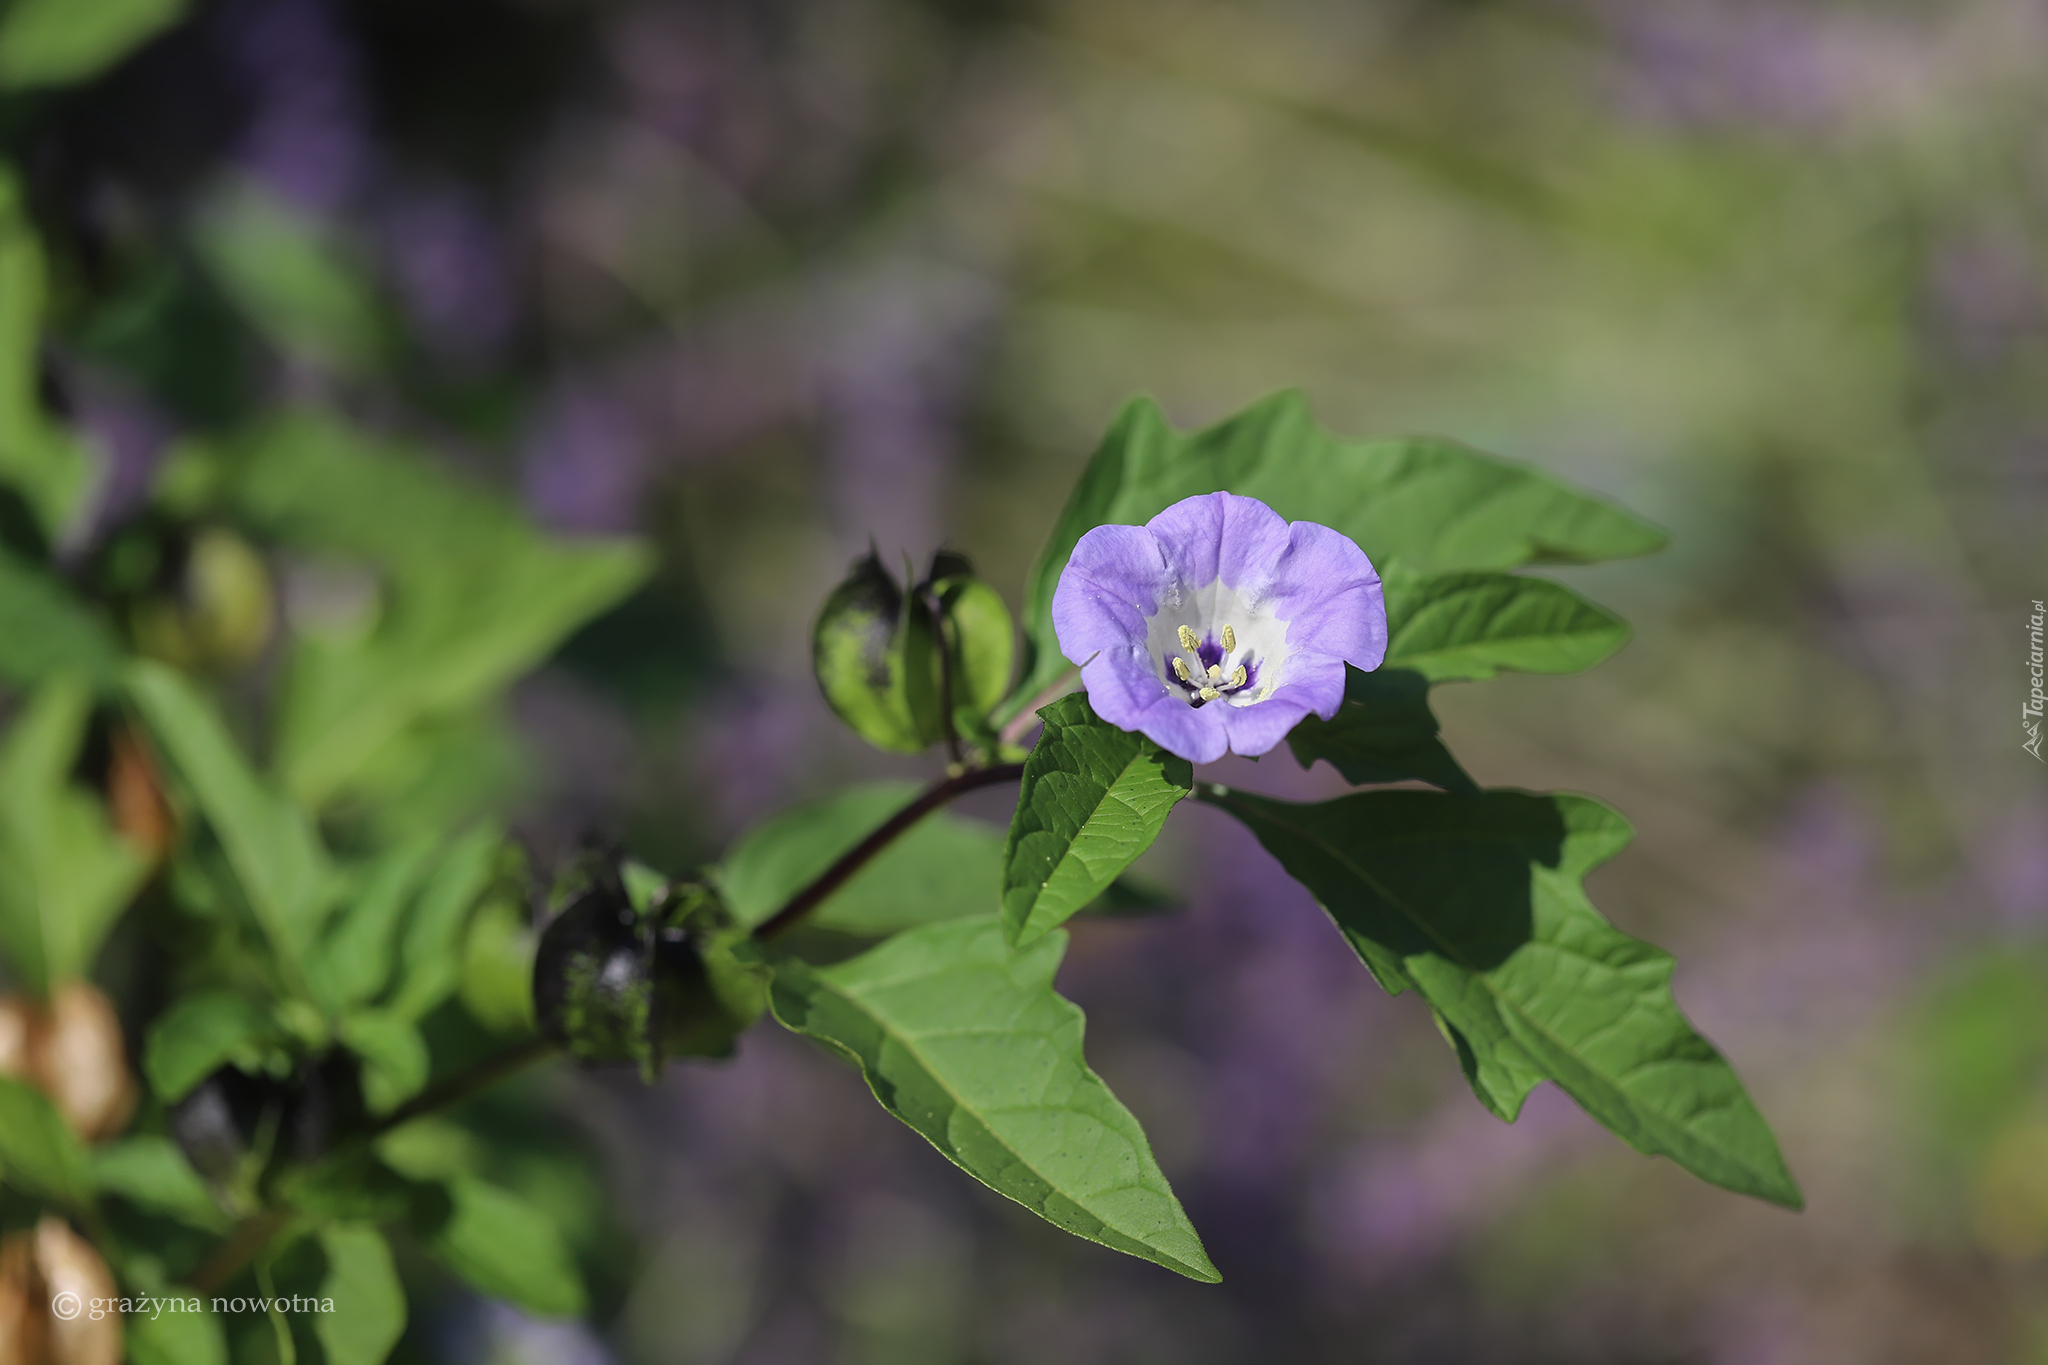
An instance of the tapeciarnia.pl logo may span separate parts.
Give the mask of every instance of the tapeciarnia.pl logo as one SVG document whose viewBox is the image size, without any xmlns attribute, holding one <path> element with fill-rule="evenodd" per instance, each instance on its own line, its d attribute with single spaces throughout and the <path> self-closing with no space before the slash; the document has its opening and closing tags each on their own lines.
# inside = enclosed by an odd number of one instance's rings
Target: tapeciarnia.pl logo
<svg viewBox="0 0 2048 1365">
<path fill-rule="evenodd" d="M 2048 705 L 2048 695 L 2044 695 L 2044 654 L 2043 643 L 2044 619 L 2048 619 L 2048 608 L 2041 599 L 2032 601 L 2033 613 L 2030 618 L 2030 639 L 2029 670 L 2031 677 L 2031 687 L 2028 699 L 2023 705 L 2022 722 L 2026 737 L 2022 747 L 2039 761 L 2045 761 L 2041 751 L 2042 735 L 2041 730 L 2044 705 Z"/>
</svg>

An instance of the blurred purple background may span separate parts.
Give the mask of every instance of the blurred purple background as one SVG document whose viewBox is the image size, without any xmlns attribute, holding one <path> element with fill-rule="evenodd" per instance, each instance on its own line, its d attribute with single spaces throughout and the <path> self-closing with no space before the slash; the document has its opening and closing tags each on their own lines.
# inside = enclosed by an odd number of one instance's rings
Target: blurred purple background
<svg viewBox="0 0 2048 1365">
<path fill-rule="evenodd" d="M 809 615 L 853 554 L 964 549 L 1017 607 L 1028 560 L 1119 399 L 1149 391 L 1185 426 L 1295 384 L 1342 433 L 1435 430 L 1550 467 L 1669 526 L 1675 547 L 1653 560 L 1558 573 L 1636 624 L 1625 653 L 1585 678 L 1510 678 L 1438 692 L 1448 740 L 1482 783 L 1596 792 L 1637 823 L 1638 842 L 1590 883 L 1611 918 L 1677 954 L 1679 1000 L 1742 1070 L 1811 1201 L 1797 1217 L 1708 1188 L 1627 1150 L 1547 1088 L 1511 1128 L 1480 1109 L 1418 1003 L 1384 998 L 1313 904 L 1236 826 L 1191 808 L 1144 866 L 1187 898 L 1177 914 L 1079 927 L 1061 985 L 1088 1011 L 1090 1059 L 1144 1122 L 1226 1281 L 1210 1289 L 1066 1237 L 972 1183 L 874 1106 L 852 1070 L 767 1025 L 727 1065 L 674 1067 L 657 1087 L 563 1070 L 540 1084 L 606 1154 L 604 1177 L 643 1254 L 603 1322 L 548 1327 L 485 1304 L 452 1307 L 408 1340 L 416 1357 L 485 1362 L 1709 1362 L 1713 1363 L 2048 1361 L 2048 1075 L 1965 1026 L 1999 1004 L 1974 983 L 2003 963 L 2048 963 L 2048 775 L 2019 749 L 2028 606 L 2048 591 L 2048 11 L 2028 0 L 1875 5 L 1564 0 L 1258 6 L 874 1 L 223 0 L 75 99 L 35 172 L 46 198 L 116 259 L 140 233 L 207 235 L 222 203 L 253 192 L 319 242 L 369 341 L 310 346 L 274 332 L 246 383 L 421 438 L 568 531 L 640 531 L 664 554 L 655 587 L 521 689 L 514 709 L 531 753 L 520 821 L 543 844 L 598 822 L 672 862 L 709 859 L 747 823 L 852 778 L 928 772 L 841 734 L 808 678 Z M 132 498 L 166 435 L 203 420 L 86 358 L 76 393 Z M 1219 767 L 1218 779 L 1288 796 L 1332 793 L 1337 779 L 1278 757 Z"/>
</svg>

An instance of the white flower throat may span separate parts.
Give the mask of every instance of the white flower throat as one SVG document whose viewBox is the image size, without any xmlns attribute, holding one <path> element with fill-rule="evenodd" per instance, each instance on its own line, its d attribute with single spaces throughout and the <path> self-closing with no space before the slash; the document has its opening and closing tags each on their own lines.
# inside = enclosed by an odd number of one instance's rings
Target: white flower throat
<svg viewBox="0 0 2048 1365">
<path fill-rule="evenodd" d="M 1159 667 L 1162 684 L 1196 708 L 1218 700 L 1240 707 L 1267 699 L 1280 681 L 1280 667 L 1286 657 L 1286 625 L 1255 609 L 1255 605 L 1219 583 L 1191 596 L 1196 600 L 1168 604 L 1148 622 L 1148 647 Z M 1211 606 L 1210 613 L 1189 613 L 1187 606 Z M 1192 624 L 1185 617 L 1197 616 Z"/>
</svg>

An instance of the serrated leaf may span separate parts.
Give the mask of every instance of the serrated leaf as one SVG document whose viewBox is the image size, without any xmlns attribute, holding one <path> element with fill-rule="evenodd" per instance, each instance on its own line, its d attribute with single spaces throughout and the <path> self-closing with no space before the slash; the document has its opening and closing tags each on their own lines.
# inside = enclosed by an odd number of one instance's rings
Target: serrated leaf
<svg viewBox="0 0 2048 1365">
<path fill-rule="evenodd" d="M 1014 953 L 993 921 L 959 921 L 910 930 L 853 959 L 819 969 L 790 958 L 777 964 L 771 1002 L 778 1021 L 842 1051 L 861 1068 L 879 1102 L 969 1174 L 1071 1233 L 1206 1282 L 1220 1279 L 1159 1168 L 1140 1126 L 1082 1059 L 1082 1013 L 1051 987 L 1067 938 L 1057 931 Z"/>
<path fill-rule="evenodd" d="M 431 1069 L 428 1048 L 417 1027 L 408 1018 L 382 1011 L 361 1011 L 343 1018 L 339 1030 L 340 1038 L 364 1061 L 362 1085 L 364 1100 L 371 1113 L 378 1115 L 388 1114 L 424 1087 Z"/>
<path fill-rule="evenodd" d="M 255 915 L 283 961 L 299 965 L 322 925 L 333 888 L 332 869 L 306 814 L 258 779 L 212 707 L 184 677 L 161 665 L 145 661 L 130 666 L 128 690 L 158 741 L 185 780 L 227 854 Z"/>
<path fill-rule="evenodd" d="M 583 1312 L 586 1300 L 582 1280 L 556 1226 L 540 1211 L 515 1194 L 479 1180 L 463 1177 L 445 1182 L 449 1205 L 445 1219 L 417 1230 L 429 1251 L 474 1288 L 489 1296 L 504 1299 L 539 1317 L 571 1318 Z"/>
<path fill-rule="evenodd" d="M 505 836 L 497 826 L 486 824 L 473 828 L 457 838 L 420 891 L 405 928 L 401 945 L 398 983 L 389 1008 L 400 1017 L 417 1021 L 455 990 L 461 979 L 461 945 L 471 912 L 492 879 Z"/>
<path fill-rule="evenodd" d="M 1004 850 L 1002 881 L 1003 926 L 1013 943 L 1027 943 L 1060 924 L 1096 899 L 1156 840 L 1172 807 L 1192 790 L 1193 765 L 1137 733 L 1114 727 L 1098 719 L 1084 694 L 1059 699 L 1039 712 L 1045 732 L 1026 760 L 1019 800 Z"/>
<path fill-rule="evenodd" d="M 1541 578 L 1498 574 L 1451 574 L 1417 577 L 1395 574 L 1386 583 L 1390 636 L 1384 667 L 1414 670 L 1433 682 L 1487 679 L 1502 671 L 1554 674 L 1579 671 L 1598 664 L 1625 644 L 1631 632 L 1625 621 L 1561 585 Z"/>
<path fill-rule="evenodd" d="M 1345 702 L 1328 722 L 1309 714 L 1288 736 L 1289 747 L 1302 767 L 1309 768 L 1319 759 L 1329 762 L 1347 781 L 1356 785 L 1421 780 L 1450 791 L 1476 793 L 1477 787 L 1445 747 L 1428 701 L 1429 679 L 1411 670 L 1386 668 L 1368 674 L 1347 666 Z"/>
<path fill-rule="evenodd" d="M 15 1077 L 0 1075 L 0 1178 L 22 1190 L 80 1208 L 88 1206 L 93 1194 L 85 1151 L 48 1097 L 39 1089 Z"/>
<path fill-rule="evenodd" d="M 222 1326 L 201 1296 L 175 1290 L 179 1300 L 178 1308 L 161 1311 L 152 1316 L 132 1313 L 125 1318 L 124 1329 L 130 1365 L 228 1365 L 229 1358 Z M 188 1307 L 195 1302 L 199 1305 L 195 1310 Z"/>
<path fill-rule="evenodd" d="M 0 943 L 19 978 L 35 993 L 46 993 L 52 983 L 86 973 L 120 913 L 131 901 L 149 870 L 148 858 L 115 831 L 103 800 L 71 779 L 92 707 L 92 695 L 82 683 L 51 682 L 38 689 L 28 700 L 0 745 Z"/>
<path fill-rule="evenodd" d="M 404 1331 L 407 1315 L 405 1294 L 383 1235 L 372 1226 L 343 1224 L 322 1228 L 317 1236 L 328 1264 L 319 1295 L 332 1300 L 337 1311 L 315 1314 L 314 1329 L 329 1365 L 382 1365 Z"/>
<path fill-rule="evenodd" d="M 110 631 L 85 605 L 49 574 L 0 549 L 0 678 L 19 686 L 33 685 L 55 676 L 64 676 L 106 686 L 117 677 L 122 657 Z"/>
<path fill-rule="evenodd" d="M 16 0 L 0 20 L 0 88 L 12 89 L 67 84 L 84 80 L 109 67 L 180 18 L 186 9 L 185 0 L 98 0 L 86 5 L 73 0 Z"/>
<path fill-rule="evenodd" d="M 1586 1111 L 1640 1151 L 1664 1155 L 1711 1183 L 1794 1208 L 1802 1201 L 1770 1130 L 1725 1059 L 1685 1021 L 1670 993 L 1671 957 L 1614 929 L 1586 899 L 1581 878 L 1624 847 L 1632 831 L 1615 811 L 1587 797 L 1490 791 L 1476 798 L 1417 791 L 1370 792 L 1305 806 L 1220 789 L 1209 797 L 1242 821 L 1327 910 L 1355 948 L 1393 962 L 1455 1033 L 1475 1090 L 1494 1112 L 1510 1119 L 1538 1079 L 1555 1079 Z"/>
<path fill-rule="evenodd" d="M 1099 524 L 1140 524 L 1179 499 L 1222 489 L 1260 499 L 1289 520 L 1306 520 L 1335 528 L 1358 543 L 1383 575 L 1508 569 L 1528 563 L 1582 563 L 1649 553 L 1666 543 L 1662 532 L 1611 503 L 1570 487 L 1533 467 L 1497 458 L 1443 438 L 1411 437 L 1357 441 L 1340 439 L 1319 428 L 1300 393 L 1274 394 L 1213 427 L 1187 434 L 1174 431 L 1151 400 L 1135 399 L 1121 411 L 1086 468 L 1029 576 L 1024 625 L 1031 648 L 1025 676 L 1010 698 L 1011 714 L 1068 669 L 1050 625 L 1052 591 L 1078 538 Z"/>
<path fill-rule="evenodd" d="M 156 1096 L 166 1104 L 175 1103 L 219 1067 L 250 1049 L 277 1039 L 280 1030 L 269 1012 L 243 996 L 223 991 L 206 991 L 182 996 L 150 1027 L 144 1048 L 143 1069 Z"/>
<path fill-rule="evenodd" d="M 852 934 L 880 935 L 921 924 L 997 911 L 1002 835 L 989 825 L 940 811 L 927 816 L 875 858 L 819 907 L 805 923 Z M 790 810 L 754 828 L 735 843 L 713 875 L 737 923 L 757 925 L 917 796 L 918 784 L 892 781 L 850 787 L 824 800 Z"/>
<path fill-rule="evenodd" d="M 170 1139 L 158 1136 L 134 1136 L 99 1146 L 90 1151 L 90 1173 L 101 1193 L 118 1195 L 133 1203 L 176 1218 L 192 1226 L 216 1232 L 226 1230 L 228 1220 L 181 1149 Z"/>
</svg>

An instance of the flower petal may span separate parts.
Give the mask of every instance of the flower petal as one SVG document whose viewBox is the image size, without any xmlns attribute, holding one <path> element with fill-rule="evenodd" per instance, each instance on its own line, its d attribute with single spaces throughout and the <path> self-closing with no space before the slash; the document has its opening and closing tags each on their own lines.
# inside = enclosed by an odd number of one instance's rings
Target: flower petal
<svg viewBox="0 0 2048 1365">
<path fill-rule="evenodd" d="M 1173 568 L 1188 591 L 1199 591 L 1219 581 L 1246 596 L 1256 596 L 1275 562 L 1289 545 L 1289 524 L 1261 501 L 1223 491 L 1184 499 L 1153 517 L 1145 526 L 1158 540 L 1166 563 Z"/>
<path fill-rule="evenodd" d="M 1308 522 L 1292 523 L 1288 544 L 1275 558 L 1269 579 L 1267 609 L 1288 623 L 1287 640 L 1294 649 L 1340 659 L 1368 672 L 1380 666 L 1389 642 L 1383 590 L 1379 576 L 1366 555 L 1351 539 L 1328 527 Z"/>
<path fill-rule="evenodd" d="M 1051 611 L 1056 638 L 1066 659 L 1080 665 L 1098 652 L 1120 648 L 1145 635 L 1145 620 L 1157 612 L 1173 581 L 1157 541 L 1145 527 L 1106 524 L 1093 528 L 1080 538 L 1056 586 Z"/>
<path fill-rule="evenodd" d="M 1315 688 L 1291 681 L 1262 702 L 1241 706 L 1231 706 L 1226 703 L 1213 703 L 1201 709 L 1222 711 L 1230 752 L 1247 757 L 1256 757 L 1273 750 L 1310 711 L 1314 710 Z M 1342 663 L 1337 666 L 1339 699 L 1342 692 Z"/>
<path fill-rule="evenodd" d="M 1170 693 L 1141 645 L 1127 645 L 1100 651 L 1082 667 L 1081 676 L 1092 707 L 1101 719 L 1119 728 L 1142 733 L 1170 751 L 1199 764 L 1222 758 L 1228 747 L 1223 708 L 1215 704 L 1195 708 L 1180 693 Z"/>
</svg>

